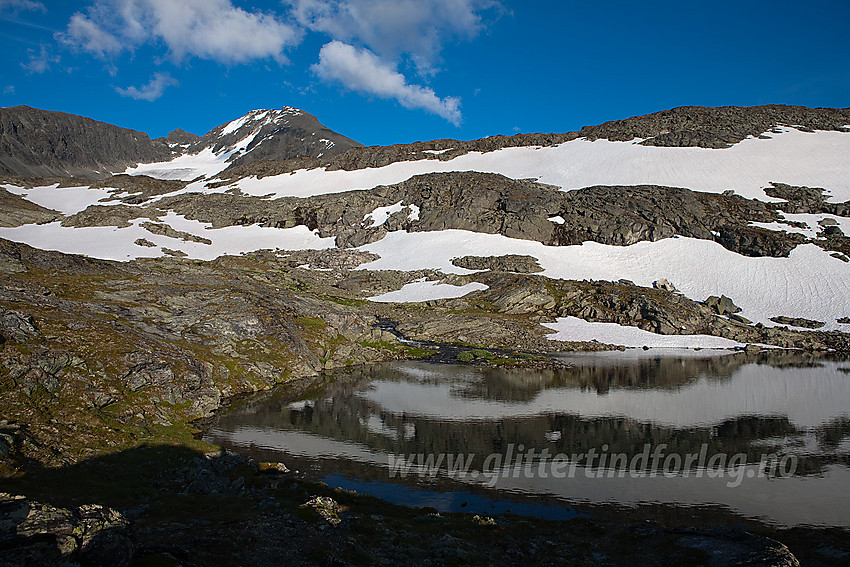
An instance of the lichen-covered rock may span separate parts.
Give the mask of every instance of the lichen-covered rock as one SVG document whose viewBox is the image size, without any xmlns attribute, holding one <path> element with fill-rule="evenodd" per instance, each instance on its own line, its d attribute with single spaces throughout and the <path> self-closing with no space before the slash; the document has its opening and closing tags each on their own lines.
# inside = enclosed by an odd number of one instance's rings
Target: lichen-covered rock
<svg viewBox="0 0 850 567">
<path fill-rule="evenodd" d="M 20 311 L 12 310 L 8 310 L 0 308 L 0 336 L 8 337 L 18 342 L 26 341 L 29 338 L 38 335 L 39 331 L 34 318 L 30 315 Z"/>
</svg>

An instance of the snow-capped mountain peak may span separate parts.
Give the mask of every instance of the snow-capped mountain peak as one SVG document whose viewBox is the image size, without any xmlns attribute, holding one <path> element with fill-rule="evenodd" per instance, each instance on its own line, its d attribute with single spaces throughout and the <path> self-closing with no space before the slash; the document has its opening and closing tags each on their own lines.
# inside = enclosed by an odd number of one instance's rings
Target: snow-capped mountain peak
<svg viewBox="0 0 850 567">
<path fill-rule="evenodd" d="M 345 151 L 360 144 L 325 127 L 313 115 L 296 108 L 286 106 L 280 109 L 255 109 L 241 117 L 214 128 L 190 145 L 171 146 L 179 154 L 169 161 L 143 164 L 128 169 L 125 173 L 146 175 L 167 179 L 194 179 L 200 176 L 211 177 L 233 164 L 239 165 L 257 161 L 278 161 L 301 157 L 325 157 Z"/>
</svg>

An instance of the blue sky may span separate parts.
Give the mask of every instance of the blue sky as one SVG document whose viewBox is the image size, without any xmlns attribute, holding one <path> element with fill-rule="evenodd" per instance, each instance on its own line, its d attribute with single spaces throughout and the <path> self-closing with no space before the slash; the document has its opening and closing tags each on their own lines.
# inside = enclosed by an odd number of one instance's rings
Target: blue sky
<svg viewBox="0 0 850 567">
<path fill-rule="evenodd" d="M 0 106 L 24 105 L 74 113 L 161 136 L 178 127 L 201 134 L 252 109 L 296 106 L 316 115 L 327 127 L 367 144 L 391 144 L 438 138 L 472 139 L 494 134 L 570 131 L 588 125 L 683 105 L 752 105 L 772 103 L 850 107 L 850 2 L 696 2 L 445 0 L 295 0 L 273 1 L 203 0 L 90 0 L 83 2 L 0 0 Z"/>
</svg>

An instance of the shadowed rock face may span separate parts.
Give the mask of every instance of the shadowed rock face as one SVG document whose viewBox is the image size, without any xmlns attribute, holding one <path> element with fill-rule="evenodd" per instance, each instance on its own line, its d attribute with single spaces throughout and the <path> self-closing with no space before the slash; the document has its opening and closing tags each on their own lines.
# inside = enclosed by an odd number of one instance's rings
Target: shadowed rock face
<svg viewBox="0 0 850 567">
<path fill-rule="evenodd" d="M 76 176 L 91 178 L 106 177 L 110 173 L 124 169 L 139 162 L 168 160 L 172 157 L 172 152 L 165 143 L 151 140 L 147 134 L 82 117 L 64 113 L 36 109 L 25 106 L 0 108 L 0 173 L 33 177 Z"/>
</svg>

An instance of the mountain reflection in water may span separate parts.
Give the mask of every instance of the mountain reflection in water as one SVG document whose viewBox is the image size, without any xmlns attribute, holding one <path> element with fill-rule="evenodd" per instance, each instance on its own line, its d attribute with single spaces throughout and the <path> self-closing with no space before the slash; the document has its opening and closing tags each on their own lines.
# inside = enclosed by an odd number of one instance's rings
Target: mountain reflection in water
<svg viewBox="0 0 850 567">
<path fill-rule="evenodd" d="M 782 525 L 850 525 L 850 384 L 849 363 L 813 360 L 803 355 L 775 354 L 757 359 L 741 354 L 690 351 L 687 355 L 632 352 L 563 355 L 572 367 L 558 370 L 487 368 L 418 362 L 391 363 L 358 368 L 330 377 L 320 394 L 294 401 L 291 393 L 263 396 L 221 417 L 208 434 L 208 441 L 266 460 L 299 461 L 319 475 L 331 475 L 370 487 L 390 483 L 449 492 L 476 490 L 495 498 L 545 496 L 570 503 L 633 505 L 645 503 L 722 507 L 740 515 Z M 701 451 L 706 455 L 740 455 L 740 475 L 736 480 L 709 474 L 710 468 L 693 464 L 672 469 L 679 474 L 621 474 L 607 466 L 613 461 L 578 467 L 570 479 L 538 473 L 539 456 L 522 463 L 521 475 L 496 471 L 489 477 L 452 477 L 442 468 L 435 476 L 392 478 L 387 464 L 401 455 L 465 455 L 474 471 L 492 470 L 493 455 L 502 455 L 504 465 L 513 453 L 540 455 L 605 453 L 640 463 L 641 453 L 660 448 L 675 466 Z M 758 474 L 760 460 L 766 453 L 794 464 L 794 475 Z M 645 459 L 637 472 L 650 472 Z"/>
</svg>

